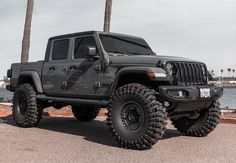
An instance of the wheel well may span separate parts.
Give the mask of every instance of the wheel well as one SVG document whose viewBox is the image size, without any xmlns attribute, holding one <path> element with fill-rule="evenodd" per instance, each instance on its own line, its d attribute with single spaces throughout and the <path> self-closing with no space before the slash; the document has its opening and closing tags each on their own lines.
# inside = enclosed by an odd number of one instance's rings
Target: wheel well
<svg viewBox="0 0 236 163">
<path fill-rule="evenodd" d="M 30 84 L 34 89 L 35 91 L 36 89 L 33 79 L 31 78 L 33 77 L 27 76 L 20 76 L 18 82 L 18 86 L 22 84 Z"/>
<path fill-rule="evenodd" d="M 161 85 L 169 85 L 169 83 L 167 82 L 158 81 L 154 81 L 150 80 L 150 79 L 147 74 L 137 73 L 134 73 L 130 74 L 125 74 L 121 76 L 120 76 L 115 89 L 116 89 L 124 85 L 131 83 L 138 83 L 146 86 L 156 90 L 157 91 L 158 91 L 158 87 Z"/>
<path fill-rule="evenodd" d="M 143 74 L 138 74 L 139 73 L 135 74 L 125 74 L 119 77 L 119 79 L 117 85 L 116 84 L 116 89 L 124 85 L 131 83 L 137 83 L 147 85 L 149 85 L 147 84 L 151 81 L 150 80 L 147 75 Z"/>
</svg>

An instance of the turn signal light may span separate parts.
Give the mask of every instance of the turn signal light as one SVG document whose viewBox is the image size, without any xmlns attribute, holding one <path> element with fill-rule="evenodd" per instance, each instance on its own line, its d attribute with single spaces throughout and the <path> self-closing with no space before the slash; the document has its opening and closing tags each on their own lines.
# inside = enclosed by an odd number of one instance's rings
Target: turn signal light
<svg viewBox="0 0 236 163">
<path fill-rule="evenodd" d="M 168 76 L 164 73 L 158 73 L 154 72 L 150 71 L 152 72 L 148 72 L 148 76 L 151 78 L 156 78 L 161 77 L 159 78 L 163 77 L 167 77 Z"/>
</svg>

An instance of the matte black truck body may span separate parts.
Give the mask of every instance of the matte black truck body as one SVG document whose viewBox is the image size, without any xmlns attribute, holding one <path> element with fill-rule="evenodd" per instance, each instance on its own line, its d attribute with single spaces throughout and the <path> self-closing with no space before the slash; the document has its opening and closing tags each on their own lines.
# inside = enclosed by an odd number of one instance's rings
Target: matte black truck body
<svg viewBox="0 0 236 163">
<path fill-rule="evenodd" d="M 6 87 L 11 91 L 15 92 L 22 84 L 30 84 L 35 91 L 37 103 L 39 103 L 45 107 L 51 105 L 59 108 L 65 105 L 90 105 L 98 107 L 109 107 L 109 103 L 112 103 L 111 97 L 115 96 L 115 92 L 124 86 L 136 88 L 136 85 L 130 86 L 131 83 L 136 83 L 144 86 L 154 91 L 158 100 L 166 109 L 167 114 L 175 120 L 190 115 L 203 109 L 211 107 L 223 94 L 223 88 L 212 85 L 208 85 L 207 69 L 204 63 L 180 57 L 160 56 L 155 54 L 148 45 L 142 38 L 118 34 L 111 34 L 100 32 L 93 31 L 64 35 L 50 38 L 48 42 L 46 53 L 44 61 L 23 64 L 17 63 L 12 65 L 10 70 L 8 70 L 8 76 L 10 79 L 10 85 Z M 139 148 L 133 146 L 129 148 Z"/>
</svg>

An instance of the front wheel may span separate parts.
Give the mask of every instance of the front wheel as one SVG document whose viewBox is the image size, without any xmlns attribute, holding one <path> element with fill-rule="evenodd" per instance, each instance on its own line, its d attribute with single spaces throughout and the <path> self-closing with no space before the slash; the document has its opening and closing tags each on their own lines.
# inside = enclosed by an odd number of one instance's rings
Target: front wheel
<svg viewBox="0 0 236 163">
<path fill-rule="evenodd" d="M 165 109 L 161 103 L 157 100 L 155 91 L 151 90 L 146 87 L 139 84 L 128 84 L 117 89 L 115 93 L 112 95 L 110 103 L 108 107 L 108 116 L 107 120 L 108 126 L 113 137 L 119 144 L 125 148 L 134 149 L 148 149 L 158 141 L 163 135 L 166 128 L 166 115 Z"/>
<path fill-rule="evenodd" d="M 172 119 L 173 124 L 177 129 L 179 131 L 182 133 L 183 133 L 188 136 L 192 136 L 201 137 L 206 136 L 215 129 L 219 121 L 220 114 L 219 103 L 218 101 L 213 101 L 212 105 L 210 107 L 203 110 L 198 113 L 194 114 L 198 116 L 185 117 L 177 119 Z"/>
</svg>

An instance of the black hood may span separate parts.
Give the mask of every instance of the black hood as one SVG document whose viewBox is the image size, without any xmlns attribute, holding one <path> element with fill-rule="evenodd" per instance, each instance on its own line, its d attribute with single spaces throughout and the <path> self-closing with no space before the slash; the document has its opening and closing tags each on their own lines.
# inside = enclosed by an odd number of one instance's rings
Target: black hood
<svg viewBox="0 0 236 163">
<path fill-rule="evenodd" d="M 121 56 L 110 56 L 110 63 L 112 64 L 116 64 L 123 65 L 121 64 L 128 65 L 137 65 L 135 64 L 142 65 L 149 65 L 156 66 L 158 62 L 159 64 L 160 62 L 164 63 L 171 61 L 174 61 L 179 62 L 177 61 L 188 62 L 201 63 L 201 62 L 185 58 L 181 57 L 167 56 L 162 56 L 156 55 L 150 56 L 144 55 L 128 56 L 123 56 L 119 55 Z"/>
</svg>

